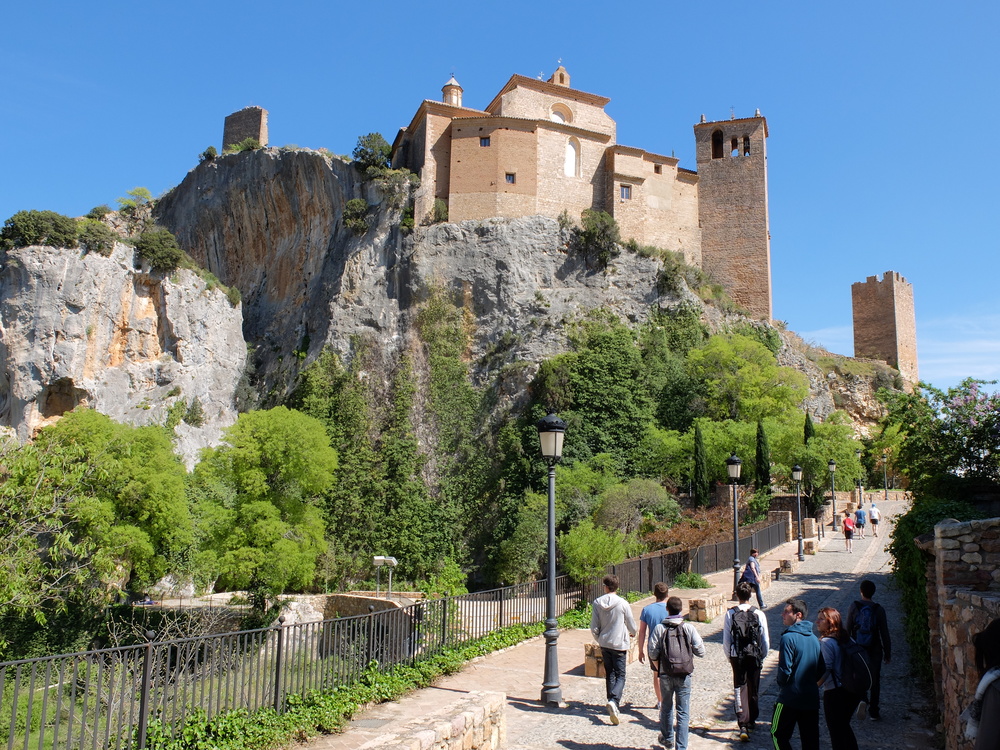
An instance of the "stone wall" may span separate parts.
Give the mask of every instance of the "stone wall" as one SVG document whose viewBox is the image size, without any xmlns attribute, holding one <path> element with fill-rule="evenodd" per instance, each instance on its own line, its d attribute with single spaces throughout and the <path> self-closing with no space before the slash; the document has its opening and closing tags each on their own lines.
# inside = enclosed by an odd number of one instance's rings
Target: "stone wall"
<svg viewBox="0 0 1000 750">
<path fill-rule="evenodd" d="M 459 697 L 439 710 L 425 716 L 400 724 L 390 723 L 379 737 L 366 745 L 391 750 L 494 750 L 506 746 L 506 724 L 505 719 L 506 697 L 504 693 L 472 691 Z"/>
<path fill-rule="evenodd" d="M 263 146 L 268 146 L 268 127 L 267 123 L 268 111 L 259 107 L 251 106 L 231 114 L 225 118 L 222 148 L 226 149 L 230 146 L 251 138 L 255 139 Z"/>
<path fill-rule="evenodd" d="M 972 750 L 973 743 L 964 740 L 964 727 L 959 718 L 974 696 L 978 678 L 975 665 L 972 637 L 1000 615 L 1000 517 L 962 522 L 947 520 L 935 526 L 933 539 L 923 536 L 917 543 L 928 555 L 928 593 L 930 641 L 935 692 L 941 711 L 947 750 Z"/>
</svg>

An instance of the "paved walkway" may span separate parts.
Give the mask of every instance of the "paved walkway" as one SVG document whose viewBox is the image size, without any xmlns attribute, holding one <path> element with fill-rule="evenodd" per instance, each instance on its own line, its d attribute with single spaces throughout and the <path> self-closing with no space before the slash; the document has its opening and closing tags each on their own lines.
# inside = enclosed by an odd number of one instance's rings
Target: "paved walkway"
<svg viewBox="0 0 1000 750">
<path fill-rule="evenodd" d="M 855 539 L 853 554 L 846 553 L 842 536 L 830 533 L 820 542 L 818 555 L 807 557 L 794 573 L 784 575 L 764 592 L 772 646 L 764 665 L 761 684 L 761 721 L 749 745 L 736 740 L 732 704 L 731 669 L 721 650 L 722 616 L 711 623 L 695 623 L 707 645 L 707 657 L 696 661 L 691 710 L 690 750 L 718 748 L 733 744 L 753 750 L 772 747 L 767 725 L 778 693 L 775 678 L 783 601 L 793 596 L 803 597 L 809 606 L 811 621 L 820 607 L 833 606 L 845 614 L 863 577 L 873 578 L 878 588 L 875 599 L 887 609 L 893 645 L 892 663 L 882 668 L 882 721 L 853 721 L 861 749 L 933 748 L 933 731 L 928 725 L 931 704 L 909 675 L 907 647 L 900 626 L 902 615 L 898 594 L 891 585 L 891 561 L 885 549 L 894 515 L 903 510 L 903 503 L 890 502 L 880 507 L 887 518 L 878 538 Z M 564 707 L 544 707 L 539 701 L 542 678 L 544 642 L 540 637 L 507 650 L 475 660 L 461 672 L 395 702 L 375 706 L 358 714 L 344 733 L 320 738 L 310 743 L 307 750 L 354 750 L 377 747 L 381 728 L 390 722 L 423 716 L 440 709 L 460 693 L 472 690 L 501 691 L 507 694 L 507 747 L 513 750 L 544 748 L 595 750 L 599 748 L 657 748 L 658 722 L 650 668 L 637 662 L 629 666 L 620 726 L 611 726 L 605 711 L 604 680 L 583 676 L 583 645 L 592 640 L 588 630 L 562 631 L 558 649 Z M 795 558 L 798 542 L 791 542 L 762 557 L 762 568 L 777 568 L 779 559 Z M 731 590 L 732 570 L 708 576 L 718 592 Z M 821 717 L 821 748 L 829 748 L 829 736 Z M 634 605 L 637 612 L 649 599 Z"/>
</svg>

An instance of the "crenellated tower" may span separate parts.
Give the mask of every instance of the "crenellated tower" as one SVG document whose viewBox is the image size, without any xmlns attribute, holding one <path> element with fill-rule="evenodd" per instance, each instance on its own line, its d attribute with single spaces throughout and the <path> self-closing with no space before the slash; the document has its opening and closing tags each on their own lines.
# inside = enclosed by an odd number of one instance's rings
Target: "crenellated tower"
<svg viewBox="0 0 1000 750">
<path fill-rule="evenodd" d="M 917 355 L 915 313 L 912 284 L 895 271 L 886 271 L 881 280 L 876 276 L 868 276 L 865 282 L 857 282 L 852 285 L 852 299 L 854 338 L 854 356 L 883 360 L 898 369 L 903 378 L 912 383 L 919 381 Z"/>
</svg>

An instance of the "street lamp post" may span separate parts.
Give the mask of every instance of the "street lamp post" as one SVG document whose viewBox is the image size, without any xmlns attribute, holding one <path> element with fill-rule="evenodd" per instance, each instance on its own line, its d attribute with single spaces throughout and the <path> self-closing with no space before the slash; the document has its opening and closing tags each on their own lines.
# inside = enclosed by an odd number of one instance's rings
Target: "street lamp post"
<svg viewBox="0 0 1000 750">
<path fill-rule="evenodd" d="M 734 545 L 733 584 L 733 595 L 735 598 L 736 587 L 739 580 L 740 568 L 740 564 L 738 544 L 739 540 L 738 535 L 738 513 L 736 485 L 740 476 L 741 466 L 741 460 L 733 453 L 726 462 L 732 489 L 733 517 L 733 541 Z"/>
<path fill-rule="evenodd" d="M 794 465 L 792 469 L 792 477 L 796 484 L 797 517 L 798 521 L 798 559 L 800 562 L 804 561 L 804 544 L 803 539 L 802 516 L 800 489 L 802 476 L 802 468 L 798 465 Z"/>
<path fill-rule="evenodd" d="M 883 451 L 883 467 L 884 489 L 884 500 L 887 504 L 888 500 L 887 468 L 888 451 Z"/>
<path fill-rule="evenodd" d="M 834 476 L 836 467 L 836 463 L 832 458 L 828 462 L 828 467 L 831 479 L 831 500 L 832 504 L 833 526 L 834 531 L 839 530 L 839 524 L 836 509 L 836 500 L 835 493 Z"/>
<path fill-rule="evenodd" d="M 546 614 L 544 637 L 545 643 L 545 658 L 543 684 L 541 694 L 541 701 L 546 704 L 559 704 L 562 700 L 558 666 L 557 643 L 559 633 L 555 610 L 555 464 L 561 456 L 566 423 L 553 413 L 549 414 L 537 423 L 542 455 L 548 463 L 548 556 Z"/>
<path fill-rule="evenodd" d="M 859 507 L 863 507 L 863 468 L 861 465 L 861 461 L 862 453 L 861 449 L 856 449 L 855 453 L 859 463 L 859 465 L 862 469 L 861 473 L 859 473 L 858 484 L 858 501 Z"/>
</svg>

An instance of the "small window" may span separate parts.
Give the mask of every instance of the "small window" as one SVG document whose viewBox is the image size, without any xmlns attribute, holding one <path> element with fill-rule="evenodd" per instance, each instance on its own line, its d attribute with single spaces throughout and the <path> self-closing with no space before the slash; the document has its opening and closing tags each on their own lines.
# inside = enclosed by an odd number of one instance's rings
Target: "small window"
<svg viewBox="0 0 1000 750">
<path fill-rule="evenodd" d="M 751 154 L 750 138 L 747 136 L 743 136 L 743 152 L 744 156 L 750 156 Z"/>
<path fill-rule="evenodd" d="M 654 173 L 657 174 L 662 174 L 662 165 L 658 164 L 654 164 Z"/>
<path fill-rule="evenodd" d="M 516 184 L 516 173 L 505 173 L 505 180 L 507 184 Z"/>
<path fill-rule="evenodd" d="M 623 184 L 620 187 L 620 196 L 621 200 L 630 200 L 632 196 L 632 186 Z"/>
<path fill-rule="evenodd" d="M 491 137 L 488 136 L 484 137 L 480 137 L 480 146 L 483 147 L 489 147 L 490 145 L 490 138 Z"/>
<path fill-rule="evenodd" d="M 723 134 L 721 130 L 715 130 L 712 135 L 712 159 L 718 159 L 723 157 Z"/>
<path fill-rule="evenodd" d="M 731 138 L 731 157 L 739 157 L 739 142 L 738 138 Z"/>
</svg>

